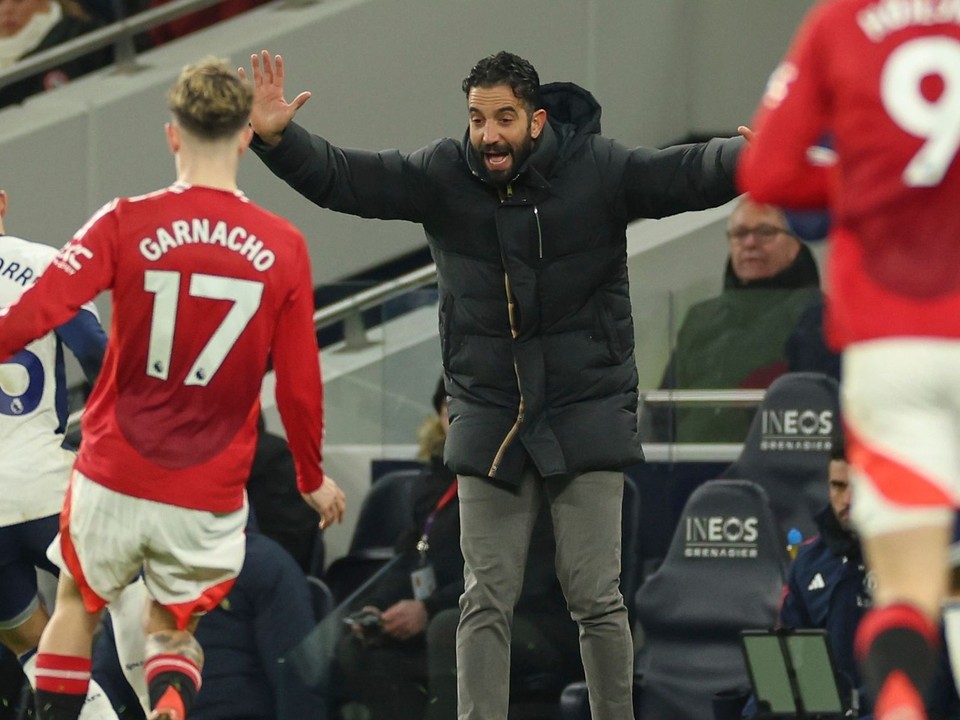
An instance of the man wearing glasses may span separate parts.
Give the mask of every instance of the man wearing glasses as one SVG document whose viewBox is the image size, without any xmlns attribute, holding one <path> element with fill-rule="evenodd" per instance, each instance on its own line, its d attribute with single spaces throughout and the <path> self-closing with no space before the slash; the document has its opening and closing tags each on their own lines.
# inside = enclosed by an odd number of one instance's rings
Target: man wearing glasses
<svg viewBox="0 0 960 720">
<path fill-rule="evenodd" d="M 785 214 L 774 206 L 758 204 L 743 196 L 727 221 L 728 256 L 721 294 L 691 306 L 679 329 L 675 349 L 659 387 L 666 389 L 702 389 L 765 388 L 789 368 L 787 342 L 806 308 L 820 301 L 820 274 L 810 249 L 791 231 Z M 695 407 L 676 410 L 671 418 L 669 409 L 649 416 L 654 438 L 664 441 L 675 439 L 681 442 L 741 442 L 749 427 L 753 411 L 730 408 Z M 818 331 L 813 339 L 821 344 Z"/>
</svg>

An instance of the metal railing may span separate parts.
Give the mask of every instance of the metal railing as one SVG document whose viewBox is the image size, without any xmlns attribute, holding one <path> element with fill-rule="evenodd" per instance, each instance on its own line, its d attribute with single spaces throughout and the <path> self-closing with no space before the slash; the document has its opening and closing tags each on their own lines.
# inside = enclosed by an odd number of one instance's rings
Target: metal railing
<svg viewBox="0 0 960 720">
<path fill-rule="evenodd" d="M 641 402 L 645 405 L 680 405 L 685 406 L 706 405 L 712 407 L 731 407 L 748 408 L 758 406 L 766 394 L 766 389 L 726 389 L 710 390 L 706 389 L 686 390 L 653 390 L 640 393 Z M 742 443 L 649 443 L 643 442 L 644 455 L 648 461 L 669 462 L 732 462 L 738 458 L 742 449 Z"/>
<path fill-rule="evenodd" d="M 195 11 L 219 4 L 224 0 L 174 0 L 167 4 L 127 17 L 21 60 L 0 73 L 0 88 L 39 73 L 49 70 L 69 61 L 109 46 L 114 45 L 114 70 L 118 73 L 132 73 L 141 68 L 136 62 L 135 35 Z"/>
<path fill-rule="evenodd" d="M 347 348 L 359 348 L 367 345 L 362 314 L 365 310 L 379 306 L 414 289 L 418 289 L 435 282 L 437 276 L 435 263 L 428 265 L 368 289 L 362 290 L 348 297 L 317 310 L 314 314 L 314 324 L 317 331 L 343 321 L 344 343 Z"/>
<path fill-rule="evenodd" d="M 137 35 L 164 23 L 221 3 L 225 0 L 173 0 L 161 6 L 142 11 L 28 57 L 0 72 L 0 88 L 59 66 L 64 63 L 112 45 L 114 50 L 113 72 L 120 74 L 131 74 L 143 68 L 137 61 L 137 54 L 134 39 Z M 317 0 L 287 0 L 283 5 L 293 7 L 314 4 Z M 118 11 L 122 11 L 122 3 L 113 2 Z"/>
<path fill-rule="evenodd" d="M 653 390 L 642 393 L 642 400 L 649 404 L 708 404 L 714 406 L 745 407 L 755 406 L 761 402 L 767 391 L 763 389 L 731 389 L 715 390 L 698 389 L 694 390 Z"/>
</svg>

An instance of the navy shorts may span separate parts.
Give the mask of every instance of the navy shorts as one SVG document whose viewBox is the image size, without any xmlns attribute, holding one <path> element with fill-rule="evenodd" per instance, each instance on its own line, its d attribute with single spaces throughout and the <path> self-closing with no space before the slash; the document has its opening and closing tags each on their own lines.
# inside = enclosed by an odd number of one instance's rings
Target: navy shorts
<svg viewBox="0 0 960 720">
<path fill-rule="evenodd" d="M 59 514 L 0 528 L 0 623 L 7 622 L 17 617 L 30 607 L 37 595 L 36 569 L 40 568 L 58 576 L 60 570 L 46 556 L 47 549 L 59 530 Z"/>
</svg>

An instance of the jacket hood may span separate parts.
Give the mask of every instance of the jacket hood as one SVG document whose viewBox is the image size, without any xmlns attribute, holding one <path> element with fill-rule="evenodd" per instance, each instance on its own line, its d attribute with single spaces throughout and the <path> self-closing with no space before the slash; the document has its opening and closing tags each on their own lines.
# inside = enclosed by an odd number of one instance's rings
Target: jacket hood
<svg viewBox="0 0 960 720">
<path fill-rule="evenodd" d="M 859 561 L 862 555 L 859 539 L 855 534 L 843 528 L 829 504 L 813 517 L 825 543 L 832 553 L 837 556 Z"/>
<path fill-rule="evenodd" d="M 815 258 L 807 245 L 801 241 L 799 251 L 793 262 L 779 273 L 771 277 L 744 283 L 735 275 L 732 265 L 732 260 L 728 257 L 725 269 L 723 286 L 724 290 L 761 289 L 795 289 L 809 287 L 820 287 L 820 277 Z"/>
<path fill-rule="evenodd" d="M 548 121 L 558 136 L 561 157 L 565 156 L 581 145 L 588 135 L 600 133 L 601 107 L 592 94 L 574 83 L 564 82 L 556 82 L 540 86 L 540 95 L 543 107 L 547 112 Z"/>
</svg>

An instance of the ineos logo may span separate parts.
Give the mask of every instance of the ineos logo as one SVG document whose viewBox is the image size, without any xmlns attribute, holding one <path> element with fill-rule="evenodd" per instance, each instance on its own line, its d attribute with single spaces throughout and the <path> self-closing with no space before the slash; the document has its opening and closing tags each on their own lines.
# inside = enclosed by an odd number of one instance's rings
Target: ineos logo
<svg viewBox="0 0 960 720">
<path fill-rule="evenodd" d="M 758 535 L 758 519 L 754 516 L 745 517 L 729 516 L 711 516 L 707 517 L 687 517 L 686 522 L 686 542 L 700 543 L 704 542 L 713 543 L 753 543 L 757 541 Z"/>
<path fill-rule="evenodd" d="M 799 436 L 829 436 L 834 431 L 833 410 L 816 411 L 811 409 L 803 410 L 791 409 L 782 411 L 770 410 L 763 410 L 761 418 L 763 435 L 795 438 Z"/>
</svg>

